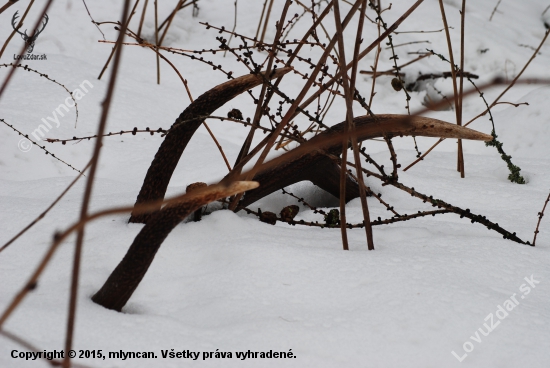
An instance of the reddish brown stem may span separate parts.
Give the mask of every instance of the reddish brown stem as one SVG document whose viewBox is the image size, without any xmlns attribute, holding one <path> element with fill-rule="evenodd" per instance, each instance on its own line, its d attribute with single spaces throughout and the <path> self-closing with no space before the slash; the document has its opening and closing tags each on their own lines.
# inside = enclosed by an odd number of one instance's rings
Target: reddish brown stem
<svg viewBox="0 0 550 368">
<path fill-rule="evenodd" d="M 102 138 L 106 125 L 111 103 L 114 93 L 115 85 L 120 64 L 122 47 L 120 45 L 123 41 L 128 21 L 128 16 L 130 9 L 130 0 L 125 0 L 120 23 L 123 25 L 118 40 L 118 45 L 114 60 L 113 70 L 109 82 L 105 98 L 102 105 L 102 111 L 98 128 L 96 143 L 90 165 L 90 173 L 86 185 L 80 213 L 80 220 L 86 219 L 88 212 L 89 202 L 91 198 L 94 181 L 102 145 Z M 67 352 L 71 351 L 72 347 L 77 300 L 80 266 L 85 227 L 78 230 L 75 249 L 70 294 L 68 319 L 66 332 L 65 351 Z M 69 368 L 71 364 L 71 356 L 67 353 L 62 363 L 64 368 Z"/>
</svg>

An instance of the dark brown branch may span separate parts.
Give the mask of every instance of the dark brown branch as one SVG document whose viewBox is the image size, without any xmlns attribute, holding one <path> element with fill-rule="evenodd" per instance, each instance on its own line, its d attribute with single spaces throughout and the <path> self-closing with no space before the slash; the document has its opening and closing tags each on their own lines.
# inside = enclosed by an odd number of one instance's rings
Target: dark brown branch
<svg viewBox="0 0 550 368">
<path fill-rule="evenodd" d="M 203 94 L 185 109 L 176 120 L 159 149 L 147 173 L 135 205 L 164 198 L 172 174 L 185 148 L 195 132 L 201 124 L 202 120 L 195 120 L 184 124 L 180 122 L 192 119 L 198 116 L 208 115 L 238 95 L 262 83 L 264 79 L 261 75 L 251 74 L 228 81 Z M 142 214 L 138 215 L 133 213 L 129 222 L 146 223 L 150 214 Z M 275 69 L 268 77 L 270 79 L 277 78 L 289 72 L 290 68 Z"/>
<path fill-rule="evenodd" d="M 8 0 L 8 2 L 1 7 L 0 10 L 0 14 L 1 14 L 7 9 L 13 5 L 20 0 Z"/>
<path fill-rule="evenodd" d="M 118 71 L 119 70 L 122 51 L 122 44 L 125 34 L 127 25 L 131 16 L 130 11 L 130 0 L 125 0 L 123 7 L 120 23 L 124 25 L 122 28 L 117 41 L 115 54 L 113 62 L 113 69 L 109 81 L 99 121 L 97 134 L 98 138 L 95 145 L 90 165 L 90 171 L 87 180 L 80 213 L 80 220 L 86 219 L 88 213 L 88 209 L 92 193 L 93 186 L 98 164 L 100 153 L 102 146 L 102 136 L 106 127 L 111 104 L 114 94 Z M 65 351 L 69 352 L 72 348 L 74 328 L 76 313 L 79 282 L 81 257 L 84 239 L 85 226 L 78 230 L 75 248 L 71 281 L 68 318 L 67 322 L 65 346 Z M 63 368 L 70 368 L 72 357 L 67 353 L 64 358 L 63 363 Z"/>
<path fill-rule="evenodd" d="M 272 160 L 272 164 L 254 174 L 253 180 L 260 182 L 261 186 L 257 189 L 247 192 L 239 204 L 239 210 L 270 194 L 294 183 L 302 181 L 309 181 L 338 198 L 340 194 L 339 181 L 339 168 L 326 154 L 338 156 L 342 151 L 342 141 L 332 137 L 341 137 L 344 127 L 344 122 L 334 126 L 330 131 L 326 131 L 314 137 L 295 150 L 296 154 L 291 160 L 282 161 L 278 164 L 274 164 L 278 159 Z M 371 116 L 361 116 L 354 119 L 358 141 L 384 136 L 389 137 L 410 135 L 432 137 L 447 137 L 488 141 L 492 140 L 492 136 L 435 119 L 402 115 L 377 115 L 375 118 Z M 346 202 L 359 196 L 359 190 L 356 183 L 349 181 L 346 185 Z M 302 151 L 298 154 L 300 147 Z"/>
<path fill-rule="evenodd" d="M 236 193 L 248 190 L 259 186 L 254 182 L 237 182 L 227 187 L 220 185 L 214 185 L 202 190 L 193 191 L 187 200 L 172 204 L 153 214 L 134 240 L 126 255 L 110 276 L 103 286 L 92 298 L 94 302 L 109 309 L 120 311 L 135 291 L 148 269 L 161 245 L 173 228 L 189 215 L 203 206 L 213 201 L 230 196 Z"/>
</svg>

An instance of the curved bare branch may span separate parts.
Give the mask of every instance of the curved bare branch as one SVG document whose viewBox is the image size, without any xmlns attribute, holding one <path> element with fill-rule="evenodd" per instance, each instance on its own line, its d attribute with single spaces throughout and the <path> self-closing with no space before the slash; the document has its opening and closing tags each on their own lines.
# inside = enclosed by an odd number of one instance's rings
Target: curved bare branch
<svg viewBox="0 0 550 368">
<path fill-rule="evenodd" d="M 280 77 L 289 72 L 292 68 L 280 68 L 272 71 L 269 76 L 264 73 L 245 75 L 219 85 L 203 94 L 187 107 L 176 120 L 156 154 L 148 170 L 141 189 L 136 201 L 136 205 L 164 198 L 169 182 L 183 152 L 191 138 L 202 122 L 202 120 L 187 121 L 199 116 L 207 116 L 238 95 L 264 82 L 265 78 L 272 79 Z M 133 212 L 129 222 L 140 223 L 146 223 L 151 213 L 137 214 Z"/>
<path fill-rule="evenodd" d="M 275 165 L 269 165 L 254 175 L 253 179 L 261 184 L 260 188 L 246 192 L 237 209 L 241 209 L 262 198 L 289 185 L 302 181 L 309 181 L 339 198 L 339 177 L 340 169 L 326 154 L 338 156 L 342 153 L 342 141 L 337 139 L 344 129 L 344 122 L 339 124 L 309 140 L 306 144 L 311 148 L 303 150 L 302 154 L 294 156 L 291 160 L 283 161 Z M 353 120 L 356 126 L 357 140 L 360 142 L 370 138 L 404 136 L 418 136 L 448 138 L 455 138 L 486 141 L 491 141 L 493 136 L 470 129 L 427 117 L 386 114 L 373 117 L 369 115 L 357 117 Z M 349 179 L 346 185 L 346 202 L 359 196 L 357 184 Z"/>
</svg>

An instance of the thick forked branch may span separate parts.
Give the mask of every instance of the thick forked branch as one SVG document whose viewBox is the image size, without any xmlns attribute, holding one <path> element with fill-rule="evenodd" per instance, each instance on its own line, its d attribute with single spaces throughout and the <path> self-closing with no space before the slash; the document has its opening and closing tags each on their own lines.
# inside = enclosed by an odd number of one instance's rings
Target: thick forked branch
<svg viewBox="0 0 550 368">
<path fill-rule="evenodd" d="M 340 169 L 326 154 L 338 156 L 342 153 L 342 142 L 335 139 L 326 140 L 331 135 L 335 136 L 342 133 L 344 129 L 344 122 L 339 124 L 309 140 L 307 144 L 316 147 L 290 160 L 267 168 L 255 174 L 253 180 L 259 182 L 261 186 L 257 189 L 247 192 L 239 204 L 238 210 L 274 192 L 294 183 L 302 181 L 309 181 L 339 198 L 339 177 Z M 360 142 L 370 138 L 412 135 L 417 136 L 455 138 L 486 141 L 491 141 L 493 136 L 428 117 L 386 114 L 388 115 L 364 116 L 353 118 L 356 128 L 357 140 Z M 350 179 L 346 185 L 346 202 L 359 196 L 359 190 L 356 183 Z"/>
<path fill-rule="evenodd" d="M 134 292 L 145 275 L 157 252 L 163 242 L 175 226 L 193 212 L 210 202 L 258 187 L 258 182 L 234 182 L 227 186 L 216 184 L 203 189 L 197 189 L 177 203 L 169 205 L 151 215 L 149 220 L 136 237 L 125 256 L 109 277 L 103 286 L 92 298 L 94 302 L 106 308 L 121 311 Z"/>
<path fill-rule="evenodd" d="M 198 116 L 207 116 L 238 95 L 264 82 L 264 78 L 271 79 L 278 78 L 289 72 L 292 68 L 280 68 L 272 71 L 268 76 L 263 73 L 246 75 L 221 84 L 203 94 L 187 107 L 176 120 L 156 154 L 148 170 L 135 205 L 164 198 L 170 179 L 186 146 L 203 121 L 199 119 L 188 121 Z M 133 212 L 128 222 L 141 223 L 147 223 L 151 213 L 137 214 Z M 179 123 L 185 121 L 187 123 Z"/>
<path fill-rule="evenodd" d="M 149 220 L 136 237 L 126 255 L 102 287 L 93 297 L 93 301 L 107 308 L 120 311 L 136 289 L 150 266 L 158 249 L 175 226 L 191 213 L 209 202 L 241 192 L 249 191 L 253 195 L 245 194 L 240 204 L 250 203 L 286 185 L 285 178 L 289 177 L 293 180 L 311 180 L 322 186 L 327 181 L 323 176 L 324 172 L 313 169 L 323 170 L 327 154 L 336 155 L 342 150 L 343 138 L 343 123 L 339 123 L 331 130 L 318 135 L 299 147 L 263 165 L 261 171 L 250 173 L 264 182 L 259 185 L 266 185 L 267 190 L 261 191 L 258 187 L 258 182 L 230 182 L 223 180 L 218 184 L 194 191 L 177 203 L 168 205 L 164 208 L 151 214 Z M 355 118 L 357 141 L 382 136 L 410 135 L 483 140 L 491 140 L 492 136 L 430 118 L 395 115 L 381 115 L 376 117 L 366 116 Z M 339 182 L 339 168 L 335 168 L 336 186 Z M 310 173 L 302 178 L 302 172 Z"/>
</svg>

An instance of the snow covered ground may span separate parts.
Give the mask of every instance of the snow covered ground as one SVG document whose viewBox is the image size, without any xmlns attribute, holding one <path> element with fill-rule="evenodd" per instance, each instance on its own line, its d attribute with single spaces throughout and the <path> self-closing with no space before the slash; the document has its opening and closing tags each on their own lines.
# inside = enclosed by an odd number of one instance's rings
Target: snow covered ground
<svg viewBox="0 0 550 368">
<path fill-rule="evenodd" d="M 196 223 L 181 223 L 163 244 L 147 274 L 121 314 L 102 308 L 90 300 L 123 256 L 143 225 L 127 223 L 128 215 L 102 218 L 86 227 L 74 349 L 107 352 L 154 352 L 158 359 L 75 359 L 77 363 L 98 367 L 548 367 L 550 363 L 550 225 L 544 217 L 535 247 L 520 245 L 452 213 L 373 228 L 376 251 L 367 251 L 363 229 L 349 230 L 350 252 L 341 251 L 340 230 L 265 224 L 242 212 L 216 211 Z M 495 149 L 478 142 L 464 142 L 466 179 L 456 172 L 456 142 L 449 140 L 438 146 L 423 162 L 400 174 L 400 181 L 422 192 L 485 216 L 526 240 L 532 240 L 537 218 L 550 188 L 550 103 L 550 86 L 517 84 L 501 101 L 530 104 L 516 107 L 504 103 L 493 110 L 497 134 L 528 183 L 522 186 L 507 181 L 508 171 Z M 47 138 L 68 138 L 95 134 L 109 73 L 97 80 L 112 45 L 96 42 L 103 36 L 91 22 L 81 1 L 55 0 L 49 13 L 49 23 L 36 42 L 34 53 L 47 55 L 47 60 L 24 62 L 75 91 L 86 79 L 92 85 L 78 102 L 79 116 L 76 128 L 74 108 L 48 130 Z M 548 0 L 503 1 L 489 23 L 496 0 L 467 3 L 465 70 L 479 75 L 478 85 L 500 75 L 510 82 L 524 66 L 544 36 L 544 19 L 549 24 Z M 3 123 L 0 127 L 0 246 L 38 216 L 73 179 L 77 173 L 34 146 L 29 152 L 20 151 L 20 137 Z M 156 84 L 156 58 L 151 51 L 128 45 L 124 52 L 107 131 L 168 127 L 190 102 L 181 81 L 169 66 L 161 63 L 161 85 Z M 63 349 L 74 241 L 74 236 L 59 249 L 40 282 L 3 327 L 47 351 Z M 105 138 L 94 192 L 91 211 L 133 203 L 162 137 L 140 134 Z M 0 254 L 0 311 L 4 310 L 32 273 L 50 243 L 53 233 L 69 226 L 78 217 L 84 185 L 82 179 L 42 221 Z M 19 69 L 0 101 L 0 118 L 29 135 L 69 96 L 62 88 L 32 73 Z M 192 17 L 190 7 L 177 14 L 164 45 L 189 49 L 217 48 L 216 31 L 200 26 L 199 21 L 232 29 L 234 1 L 200 0 L 198 17 Z M 200 128 L 188 146 L 171 181 L 168 194 L 180 193 L 193 181 L 216 182 L 228 171 L 206 130 Z M 187 80 L 194 98 L 228 78 L 210 67 L 180 56 L 166 54 Z M 448 56 L 444 33 L 402 33 L 394 36 L 395 45 L 416 41 L 430 42 L 397 47 L 400 64 L 417 57 L 406 53 L 431 49 Z M 404 96 L 391 88 L 389 76 L 378 77 L 373 105 L 374 113 L 406 113 Z M 437 0 L 426 0 L 397 31 L 436 30 L 443 28 Z M 233 164 L 248 130 L 227 121 L 208 122 Z M 92 156 L 93 140 L 67 145 L 44 143 L 50 151 L 81 170 Z M 402 214 L 431 208 L 406 194 L 369 179 L 369 184 Z M 254 37 L 263 1 L 239 0 L 237 32 Z M 46 362 L 11 358 L 13 351 L 26 349 L 0 336 L 0 367 L 46 367 Z M 309 183 L 298 183 L 289 189 L 319 207 L 336 207 L 338 202 Z M 96 21 L 118 20 L 122 1 L 86 2 Z M 550 44 L 545 44 L 523 77 L 550 78 Z M 444 0 L 454 48 L 459 55 L 460 35 L 459 0 Z M 404 69 L 408 76 L 447 71 L 449 65 L 432 56 Z M 277 212 L 295 200 L 278 192 L 250 207 Z M 416 156 L 411 138 L 394 139 L 399 161 L 405 168 Z M 245 116 L 253 116 L 255 107 L 245 93 L 218 110 L 215 115 L 224 115 L 232 108 L 239 108 Z M 6 39 L 12 30 L 9 22 L 15 11 L 23 12 L 28 2 L 22 0 L 0 15 L 0 40 Z M 206 56 L 239 76 L 249 73 L 234 57 L 219 54 Z M 238 359 L 235 352 L 293 352 L 291 359 Z M 391 166 L 385 143 L 373 141 L 365 145 L 374 158 Z M 474 95 L 464 102 L 465 122 L 483 111 L 483 101 Z M 414 1 L 397 1 L 383 16 L 391 25 Z M 200 351 L 198 360 L 162 358 L 162 351 Z M 337 102 L 325 119 L 332 125 L 345 119 L 345 104 Z M 23 44 L 17 35 L 11 42 L 0 62 L 10 63 Z M 358 198 L 348 203 L 348 222 L 361 222 L 361 206 Z M 421 110 L 427 91 L 411 92 L 411 111 Z M 284 88 L 293 99 L 301 89 L 300 79 L 291 76 Z M 293 29 L 290 38 L 300 38 L 312 21 L 307 15 Z M 389 212 L 370 197 L 371 216 L 386 218 Z M 377 26 L 365 23 L 364 46 L 377 37 Z M 369 97 L 371 77 L 360 75 L 357 89 Z M 469 127 L 490 134 L 491 124 L 485 116 Z M 143 34 L 151 40 L 154 28 L 151 3 Z M 383 49 L 378 70 L 391 69 L 390 50 Z M 454 123 L 454 110 L 428 113 L 433 117 Z M 299 219 L 321 221 L 321 217 L 301 205 Z M 452 96 L 450 79 L 436 81 L 435 88 Z M 356 24 L 351 22 L 345 39 L 351 54 Z M 369 70 L 374 61 L 374 51 L 359 63 L 360 70 Z M 505 87 L 498 86 L 484 93 L 490 104 Z M 160 3 L 161 20 L 175 5 L 176 1 Z M 35 5 L 25 26 L 32 27 L 42 3 Z M 418 137 L 422 153 L 437 140 Z M 101 26 L 108 40 L 117 38 L 111 25 Z M 272 13 L 272 26 L 284 3 L 276 0 Z M 216 352 L 231 352 L 232 358 L 216 358 Z M 141 9 L 130 24 L 136 30 Z M 303 12 L 295 3 L 288 14 Z M 272 40 L 275 28 L 270 26 L 266 38 Z M 10 69 L 0 67 L 1 81 Z M 332 32 L 331 15 L 326 26 Z M 357 104 L 356 114 L 365 114 Z M 312 60 L 320 54 L 311 50 Z M 342 3 L 343 14 L 350 8 Z M 203 361 L 206 352 L 214 353 Z"/>
</svg>

